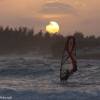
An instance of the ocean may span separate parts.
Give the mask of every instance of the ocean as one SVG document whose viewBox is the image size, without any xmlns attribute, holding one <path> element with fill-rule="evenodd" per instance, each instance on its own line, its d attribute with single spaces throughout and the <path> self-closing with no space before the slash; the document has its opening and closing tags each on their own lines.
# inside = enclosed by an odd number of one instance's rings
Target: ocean
<svg viewBox="0 0 100 100">
<path fill-rule="evenodd" d="M 59 74 L 60 66 L 60 62 L 62 62 L 58 59 L 54 59 L 41 56 L 30 57 L 20 56 L 9 56 L 7 57 L 3 56 L 5 57 L 0 57 L 0 100 L 100 100 L 100 61 L 98 60 L 78 59 L 78 71 L 68 78 L 67 82 L 60 82 Z"/>
</svg>

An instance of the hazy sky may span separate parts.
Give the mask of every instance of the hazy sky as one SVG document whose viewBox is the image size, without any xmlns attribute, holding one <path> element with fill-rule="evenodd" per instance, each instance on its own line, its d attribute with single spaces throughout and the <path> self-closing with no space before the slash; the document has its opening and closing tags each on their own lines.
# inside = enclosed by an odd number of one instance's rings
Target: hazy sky
<svg viewBox="0 0 100 100">
<path fill-rule="evenodd" d="M 41 29 L 45 30 L 46 23 L 47 25 L 49 21 L 57 21 L 60 25 L 61 34 L 71 34 L 77 31 L 80 31 L 85 33 L 83 34 L 89 35 L 93 34 L 98 35 L 100 36 L 100 0 L 0 0 L 0 25 L 6 26 L 8 25 L 16 27 L 19 26 L 23 26 L 34 27 L 34 28 L 36 31 Z"/>
</svg>

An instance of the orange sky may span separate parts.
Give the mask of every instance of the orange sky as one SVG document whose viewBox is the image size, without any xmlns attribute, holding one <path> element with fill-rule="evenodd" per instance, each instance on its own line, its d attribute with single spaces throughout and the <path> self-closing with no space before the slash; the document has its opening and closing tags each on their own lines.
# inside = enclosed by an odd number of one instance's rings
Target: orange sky
<svg viewBox="0 0 100 100">
<path fill-rule="evenodd" d="M 60 24 L 61 30 L 61 34 L 68 35 L 66 34 L 71 34 L 77 31 L 85 32 L 83 33 L 86 35 L 93 35 L 91 34 L 99 35 L 100 37 L 100 28 L 99 30 L 100 24 L 100 0 L 0 0 L 0 25 L 6 26 L 8 25 L 16 27 L 17 26 L 23 26 L 34 27 L 36 31 L 41 29 L 45 30 L 45 27 L 48 22 L 52 20 L 55 21 L 56 21 Z"/>
</svg>

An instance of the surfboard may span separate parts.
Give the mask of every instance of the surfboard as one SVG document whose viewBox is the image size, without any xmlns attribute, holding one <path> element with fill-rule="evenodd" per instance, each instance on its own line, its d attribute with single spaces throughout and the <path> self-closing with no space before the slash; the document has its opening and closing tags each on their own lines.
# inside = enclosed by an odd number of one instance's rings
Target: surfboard
<svg viewBox="0 0 100 100">
<path fill-rule="evenodd" d="M 75 45 L 75 38 L 73 36 L 69 36 L 67 39 L 66 44 L 65 42 L 65 47 L 63 53 L 61 61 L 60 74 L 60 80 L 63 81 L 67 80 L 68 79 L 71 74 L 72 76 L 73 71 L 74 73 L 74 68 L 76 68 L 76 56 L 75 58 L 76 53 L 75 50 L 76 52 Z"/>
</svg>

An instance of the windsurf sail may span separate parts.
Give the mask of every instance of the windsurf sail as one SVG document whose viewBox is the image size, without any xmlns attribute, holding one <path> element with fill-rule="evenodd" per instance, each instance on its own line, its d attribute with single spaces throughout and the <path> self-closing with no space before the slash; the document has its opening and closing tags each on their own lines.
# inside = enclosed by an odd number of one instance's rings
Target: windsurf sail
<svg viewBox="0 0 100 100">
<path fill-rule="evenodd" d="M 60 80 L 63 81 L 68 79 L 70 75 L 74 73 L 76 70 L 77 72 L 77 68 L 76 53 L 76 41 L 74 36 L 69 36 L 68 38 L 67 36 L 67 41 L 66 41 L 63 53 L 61 61 L 60 74 Z"/>
</svg>

